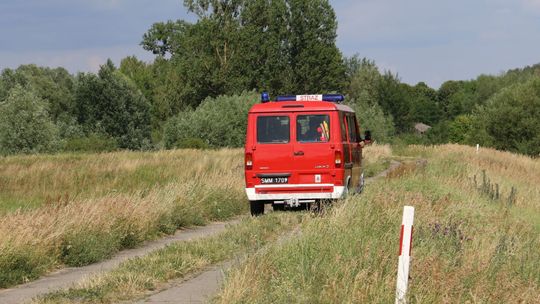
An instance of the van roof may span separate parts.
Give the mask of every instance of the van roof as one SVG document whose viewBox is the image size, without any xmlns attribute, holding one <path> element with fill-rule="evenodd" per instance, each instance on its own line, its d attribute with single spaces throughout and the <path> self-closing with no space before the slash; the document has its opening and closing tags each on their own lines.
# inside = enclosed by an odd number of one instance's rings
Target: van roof
<svg viewBox="0 0 540 304">
<path fill-rule="evenodd" d="M 318 101 L 298 102 L 300 101 L 286 101 L 282 102 L 271 102 L 255 104 L 250 110 L 249 113 L 289 112 L 295 112 L 318 111 L 335 111 L 354 112 L 350 107 L 345 105 L 332 102 Z"/>
</svg>

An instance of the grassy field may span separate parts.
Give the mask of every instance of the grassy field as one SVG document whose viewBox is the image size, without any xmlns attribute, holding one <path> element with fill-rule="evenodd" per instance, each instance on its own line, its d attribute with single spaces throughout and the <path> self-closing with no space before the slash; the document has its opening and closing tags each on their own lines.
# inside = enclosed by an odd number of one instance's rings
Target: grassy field
<svg viewBox="0 0 540 304">
<path fill-rule="evenodd" d="M 4 214 L 19 209 L 33 209 L 45 205 L 99 198 L 113 194 L 147 193 L 158 188 L 162 188 L 172 183 L 188 182 L 206 175 L 213 178 L 221 176 L 225 178 L 233 178 L 233 183 L 237 184 L 241 179 L 242 165 L 240 150 L 205 151 L 190 150 L 174 150 L 155 152 L 119 152 L 99 154 L 67 154 L 0 157 L 0 212 Z M 222 179 L 217 179 L 216 183 L 222 183 Z"/>
<path fill-rule="evenodd" d="M 540 160 L 484 148 L 477 154 L 474 148 L 457 145 L 394 147 L 374 145 L 365 150 L 366 175 L 372 176 L 383 170 L 392 158 L 400 160 L 404 165 L 384 179 L 370 183 L 362 195 L 350 197 L 318 215 L 303 213 L 275 213 L 256 219 L 244 219 L 238 229 L 229 229 L 225 234 L 205 240 L 179 244 L 124 264 L 112 272 L 84 282 L 79 287 L 40 298 L 39 302 L 111 302 L 137 298 L 171 280 L 228 258 L 240 251 L 250 252 L 245 260 L 231 270 L 221 291 L 214 301 L 219 303 L 389 303 L 394 299 L 401 211 L 404 205 L 415 205 L 416 211 L 409 303 L 540 303 L 540 186 Z M 227 218 L 246 211 L 242 174 L 242 154 L 240 150 L 216 151 L 173 151 L 150 153 L 117 153 L 84 156 L 66 155 L 2 159 L 2 170 L 20 181 L 4 179 L 2 191 L 6 197 L 17 197 L 18 190 L 39 202 L 18 212 L 9 207 L 0 218 L 0 279 L 4 286 L 34 278 L 47 271 L 65 265 L 81 265 L 102 259 L 123 248 L 135 246 L 144 240 L 154 238 L 186 225 L 201 224 L 209 220 Z M 272 242 L 283 229 L 300 222 L 301 234 L 283 241 Z M 23 182 L 29 180 L 41 186 L 51 176 L 58 180 L 54 186 L 32 187 Z M 66 199 L 46 199 L 57 195 L 53 189 L 71 189 Z M 75 159 L 68 169 L 58 169 L 71 158 Z M 87 176 L 77 178 L 78 168 Z M 415 161 L 424 158 L 428 163 Z M 19 200 L 14 206 L 23 206 Z"/>
<path fill-rule="evenodd" d="M 474 148 L 454 145 L 433 147 L 401 147 L 393 152 L 407 164 L 386 178 L 369 185 L 364 194 L 346 199 L 325 215 L 302 223 L 299 237 L 271 245 L 251 257 L 230 272 L 222 290 L 216 299 L 215 303 L 390 303 L 394 301 L 399 233 L 403 205 L 413 205 L 416 209 L 409 296 L 409 303 L 540 303 L 540 160 L 483 148 L 477 155 Z M 419 166 L 411 160 L 424 157 L 428 162 L 426 166 Z"/>
<path fill-rule="evenodd" d="M 247 208 L 243 186 L 242 152 L 238 150 L 205 151 L 187 150 L 178 150 L 148 153 L 136 152 L 123 152 L 89 155 L 21 156 L 0 158 L 0 205 L 3 213 L 0 217 L 0 288 L 34 279 L 48 271 L 68 265 L 79 266 L 105 259 L 121 249 L 135 247 L 145 240 L 156 238 L 162 235 L 172 233 L 179 227 L 203 224 L 208 221 L 226 219 L 246 212 Z"/>
</svg>

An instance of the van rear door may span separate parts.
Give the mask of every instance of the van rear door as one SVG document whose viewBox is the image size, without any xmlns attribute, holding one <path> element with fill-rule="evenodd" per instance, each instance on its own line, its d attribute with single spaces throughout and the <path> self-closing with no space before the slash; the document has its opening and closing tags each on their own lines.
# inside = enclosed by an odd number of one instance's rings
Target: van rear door
<svg viewBox="0 0 540 304">
<path fill-rule="evenodd" d="M 334 180 L 331 173 L 334 169 L 334 155 L 336 147 L 332 133 L 335 126 L 332 125 L 334 112 L 298 112 L 294 115 L 295 125 L 295 139 L 293 156 L 296 170 L 295 179 L 296 183 L 301 184 L 333 184 Z"/>
<path fill-rule="evenodd" d="M 293 158 L 293 147 L 291 143 L 291 132 L 292 118 L 290 113 L 270 113 L 268 114 L 254 114 L 254 118 L 253 125 L 255 129 L 254 143 L 251 148 L 253 152 L 253 169 L 256 179 L 255 184 L 284 184 L 289 183 Z"/>
</svg>

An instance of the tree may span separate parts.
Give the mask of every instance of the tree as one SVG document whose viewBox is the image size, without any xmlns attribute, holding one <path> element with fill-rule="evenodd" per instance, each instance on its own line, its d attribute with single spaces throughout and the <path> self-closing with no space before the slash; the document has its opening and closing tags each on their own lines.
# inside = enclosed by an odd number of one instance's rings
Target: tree
<svg viewBox="0 0 540 304">
<path fill-rule="evenodd" d="M 144 37 L 142 43 L 145 48 L 161 56 L 171 55 L 170 61 L 176 68 L 180 85 L 177 94 L 185 108 L 196 107 L 207 95 L 212 97 L 247 90 L 269 91 L 273 95 L 284 93 L 307 93 L 339 91 L 345 87 L 345 69 L 341 54 L 335 44 L 337 23 L 334 11 L 326 0 L 278 0 L 274 1 L 264 0 L 245 1 L 187 0 L 183 3 L 190 12 L 194 13 L 200 18 L 193 24 L 181 21 L 154 24 Z"/>
<path fill-rule="evenodd" d="M 374 61 L 369 60 L 365 58 L 358 60 L 356 55 L 353 59 L 348 59 L 347 62 L 349 71 L 348 72 L 350 81 L 349 86 L 346 91 L 349 98 L 358 101 L 362 100 L 370 104 L 378 103 L 378 95 L 379 83 L 382 77 Z"/>
<path fill-rule="evenodd" d="M 530 155 L 540 155 L 540 78 L 535 77 L 522 84 L 516 84 L 504 89 L 492 97 L 484 106 L 480 107 L 474 117 L 476 124 L 472 131 L 471 136 L 472 140 L 483 140 L 499 149 L 512 151 Z M 487 135 L 489 138 L 482 138 L 474 133 L 479 129 L 485 129 L 485 134 L 480 133 L 479 135 Z M 483 142 L 477 142 L 481 144 L 486 144 Z"/>
<path fill-rule="evenodd" d="M 413 87 L 409 87 L 408 94 L 409 104 L 410 106 L 408 116 L 409 116 L 408 120 L 414 123 L 419 122 L 425 123 L 429 125 L 433 125 L 439 121 L 442 114 L 440 107 L 437 101 L 437 91 L 429 87 L 425 83 L 421 82 Z"/>
<path fill-rule="evenodd" d="M 325 91 L 339 91 L 345 88 L 345 69 L 340 51 L 335 44 L 336 39 L 337 23 L 335 12 L 327 0 L 290 0 L 288 2 L 291 17 L 288 26 L 291 34 L 289 38 L 290 48 L 290 62 L 294 74 L 293 82 L 298 93 L 306 93 Z"/>
<path fill-rule="evenodd" d="M 122 60 L 120 66 L 119 71 L 131 80 L 143 94 L 150 105 L 151 124 L 154 134 L 160 134 L 162 125 L 172 114 L 175 111 L 173 105 L 175 100 L 172 94 L 173 90 L 168 90 L 164 89 L 170 84 L 175 82 L 176 78 L 170 72 L 170 65 L 168 61 L 158 57 L 153 64 L 148 64 L 138 59 L 134 56 L 129 56 Z M 165 96 L 161 95 L 164 91 L 167 95 Z M 178 82 L 174 84 L 178 87 Z"/>
<path fill-rule="evenodd" d="M 389 142 L 395 133 L 395 130 L 392 117 L 384 114 L 382 108 L 376 103 L 368 103 L 366 99 L 362 98 L 358 100 L 350 100 L 348 103 L 355 111 L 361 130 L 370 130 L 372 134 L 373 139 L 379 142 Z"/>
<path fill-rule="evenodd" d="M 470 115 L 464 114 L 456 117 L 448 126 L 448 140 L 453 143 L 467 144 L 470 143 L 470 137 L 471 133 L 476 131 L 473 128 L 473 119 Z"/>
<path fill-rule="evenodd" d="M 47 103 L 30 91 L 19 85 L 15 85 L 9 92 L 6 100 L 0 103 L 0 153 L 3 154 L 52 152 L 58 148 L 58 130 L 52 121 L 47 111 Z"/>
<path fill-rule="evenodd" d="M 388 71 L 383 74 L 380 82 L 379 80 L 377 91 L 378 93 L 377 99 L 385 114 L 393 117 L 396 129 L 396 131 L 401 133 L 410 131 L 412 127 L 413 122 L 408 114 L 410 107 L 409 100 L 407 97 L 408 85 L 401 83 L 398 76 Z"/>
<path fill-rule="evenodd" d="M 79 74 L 76 95 L 76 110 L 78 122 L 84 127 L 86 134 L 97 133 L 104 133 L 114 138 L 120 148 L 137 149 L 148 147 L 150 143 L 150 106 L 138 88 L 124 75 L 117 70 L 110 60 L 101 67 L 97 75 L 91 74 Z"/>
<path fill-rule="evenodd" d="M 141 44 L 145 50 L 150 51 L 154 54 L 160 56 L 172 55 L 178 52 L 179 47 L 178 43 L 182 41 L 182 37 L 192 25 L 190 23 L 180 20 L 176 21 L 170 21 L 163 23 L 154 23 L 150 29 L 143 36 L 143 40 Z"/>
<path fill-rule="evenodd" d="M 36 96 L 46 102 L 48 111 L 54 122 L 65 121 L 69 121 L 72 114 L 74 102 L 74 78 L 63 68 L 57 68 L 53 69 L 34 65 L 21 65 L 15 70 L 5 69 L 0 76 L 0 100 L 5 99 L 7 93 L 13 88 L 18 85 L 28 90 L 32 90 Z"/>
<path fill-rule="evenodd" d="M 364 130 L 370 130 L 374 139 L 381 142 L 388 142 L 394 134 L 395 130 L 391 114 L 386 116 L 378 101 L 379 93 L 379 84 L 382 77 L 374 61 L 369 60 L 365 58 L 359 59 L 355 54 L 351 59 L 347 59 L 348 73 L 350 81 L 347 91 L 347 96 L 346 100 L 347 104 L 355 110 L 360 126 Z"/>
</svg>

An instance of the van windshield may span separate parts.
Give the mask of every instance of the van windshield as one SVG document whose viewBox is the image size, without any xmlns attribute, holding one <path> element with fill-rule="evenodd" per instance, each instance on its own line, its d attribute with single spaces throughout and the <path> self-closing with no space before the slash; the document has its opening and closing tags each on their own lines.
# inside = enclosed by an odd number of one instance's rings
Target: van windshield
<svg viewBox="0 0 540 304">
<path fill-rule="evenodd" d="M 329 115 L 298 115 L 296 124 L 297 132 L 297 142 L 328 142 L 330 138 L 330 122 Z"/>
<path fill-rule="evenodd" d="M 258 143 L 288 143 L 290 139 L 290 121 L 288 116 L 259 116 L 257 119 L 257 139 Z"/>
</svg>

